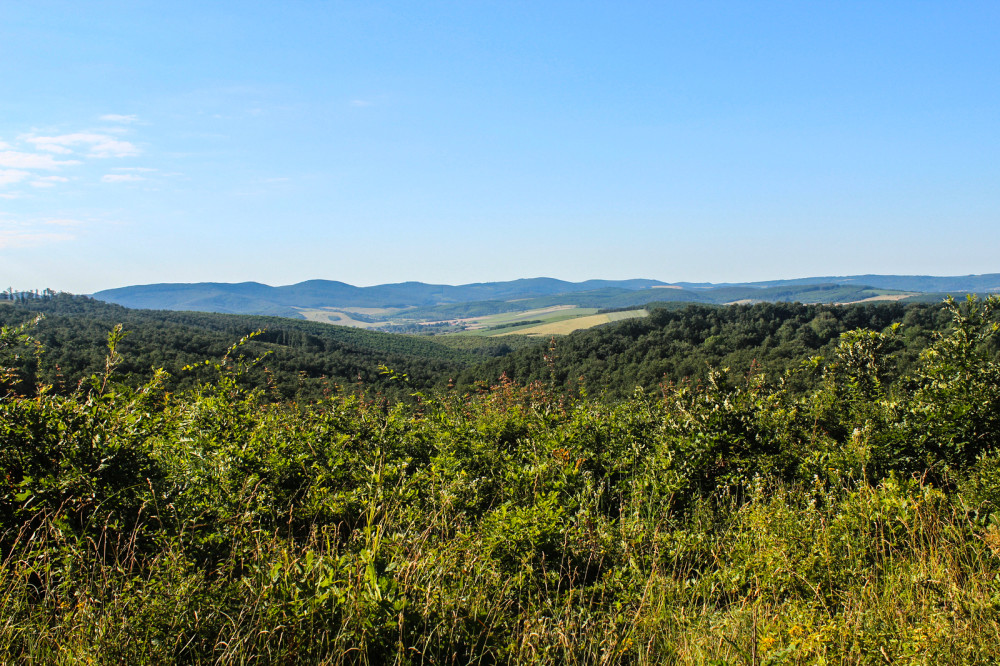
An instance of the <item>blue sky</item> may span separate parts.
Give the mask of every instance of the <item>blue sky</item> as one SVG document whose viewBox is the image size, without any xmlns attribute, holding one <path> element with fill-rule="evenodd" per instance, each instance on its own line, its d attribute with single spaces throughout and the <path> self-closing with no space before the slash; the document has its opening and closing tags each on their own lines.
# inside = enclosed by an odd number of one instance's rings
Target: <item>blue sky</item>
<svg viewBox="0 0 1000 666">
<path fill-rule="evenodd" d="M 81 293 L 140 283 L 253 280 L 275 285 L 322 277 L 362 285 L 411 280 L 453 284 L 541 276 L 569 279 L 646 277 L 672 281 L 738 281 L 854 273 L 958 274 L 1000 271 L 1000 2 L 331 2 L 56 2 L 0 2 L 0 287 L 61 289 Z"/>
</svg>

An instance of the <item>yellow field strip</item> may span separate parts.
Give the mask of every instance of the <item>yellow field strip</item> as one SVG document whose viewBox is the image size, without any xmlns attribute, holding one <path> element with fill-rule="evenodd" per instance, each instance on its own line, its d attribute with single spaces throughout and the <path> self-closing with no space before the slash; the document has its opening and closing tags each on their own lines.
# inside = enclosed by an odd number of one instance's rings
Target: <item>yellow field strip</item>
<svg viewBox="0 0 1000 666">
<path fill-rule="evenodd" d="M 590 315 L 524 328 L 520 328 L 514 331 L 501 333 L 493 337 L 498 337 L 506 335 L 530 335 L 534 336 L 557 335 L 565 335 L 577 330 L 587 329 L 598 325 L 629 318 L 635 318 L 648 316 L 648 312 L 644 310 L 631 310 L 627 311 Z"/>
<path fill-rule="evenodd" d="M 380 326 L 385 322 L 375 323 L 365 322 L 353 319 L 345 312 L 334 311 L 325 309 L 318 309 L 296 308 L 307 320 L 330 324 L 355 327 L 358 328 L 372 328 Z"/>
<path fill-rule="evenodd" d="M 918 294 L 918 292 L 905 292 L 907 293 L 893 294 L 888 294 L 878 295 L 850 302 L 839 303 L 836 305 L 843 305 L 859 303 L 863 303 L 883 301 L 898 301 Z"/>
</svg>

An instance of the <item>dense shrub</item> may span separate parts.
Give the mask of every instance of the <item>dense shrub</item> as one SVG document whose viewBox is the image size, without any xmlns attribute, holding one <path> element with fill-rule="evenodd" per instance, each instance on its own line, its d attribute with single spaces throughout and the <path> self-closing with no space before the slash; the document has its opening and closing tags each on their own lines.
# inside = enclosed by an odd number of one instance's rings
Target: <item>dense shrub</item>
<svg viewBox="0 0 1000 666">
<path fill-rule="evenodd" d="M 517 383 L 505 379 L 474 391 L 412 392 L 408 404 L 339 391 L 312 403 L 282 402 L 245 380 L 252 360 L 240 360 L 240 345 L 204 368 L 213 378 L 186 392 L 170 393 L 163 373 L 132 389 L 115 381 L 121 331 L 112 331 L 105 370 L 66 395 L 7 374 L 0 389 L 0 568 L 0 660 L 33 663 L 814 663 L 979 663 L 1000 660 L 1000 483 L 995 300 L 950 305 L 954 325 L 931 342 L 912 368 L 900 368 L 894 346 L 907 327 L 845 332 L 830 358 L 807 363 L 777 378 L 760 367 L 712 371 L 702 383 L 665 384 L 612 403 L 554 390 L 551 382 Z M 3 329 L 0 355 L 33 353 L 27 330 Z M 387 372 L 387 379 L 407 391 L 405 377 Z"/>
</svg>

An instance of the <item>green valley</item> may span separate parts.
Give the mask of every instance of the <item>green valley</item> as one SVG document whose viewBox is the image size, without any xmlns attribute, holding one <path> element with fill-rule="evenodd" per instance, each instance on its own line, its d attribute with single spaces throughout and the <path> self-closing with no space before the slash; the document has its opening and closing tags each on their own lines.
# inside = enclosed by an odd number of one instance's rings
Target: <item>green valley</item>
<svg viewBox="0 0 1000 666">
<path fill-rule="evenodd" d="M 256 283 L 229 284 L 219 283 L 146 285 L 107 290 L 94 294 L 99 299 L 135 308 L 144 308 L 279 316 L 400 333 L 445 334 L 473 331 L 482 336 L 484 329 L 531 319 L 538 327 L 529 335 L 557 335 L 609 322 L 624 316 L 594 317 L 599 311 L 633 311 L 633 317 L 654 303 L 747 304 L 777 302 L 844 304 L 882 301 L 939 302 L 948 294 L 988 293 L 1000 290 L 1000 274 L 946 278 L 866 275 L 862 276 L 808 278 L 793 280 L 737 284 L 664 283 L 654 280 L 592 280 L 576 283 L 544 278 L 452 286 L 412 282 L 359 288 L 339 282 L 316 280 L 276 288 Z M 581 318 L 575 323 L 550 326 L 570 318 Z"/>
</svg>

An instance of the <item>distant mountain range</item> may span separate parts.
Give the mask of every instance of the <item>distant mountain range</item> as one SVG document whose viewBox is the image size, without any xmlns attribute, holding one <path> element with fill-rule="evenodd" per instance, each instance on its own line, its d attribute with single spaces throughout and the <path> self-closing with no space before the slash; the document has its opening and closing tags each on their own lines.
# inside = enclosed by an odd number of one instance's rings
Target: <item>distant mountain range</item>
<svg viewBox="0 0 1000 666">
<path fill-rule="evenodd" d="M 830 276 L 742 283 L 667 283 L 651 279 L 567 281 L 550 278 L 535 278 L 452 286 L 410 282 L 359 287 L 336 281 L 312 280 L 286 286 L 274 287 L 259 283 L 171 283 L 131 286 L 100 291 L 92 295 L 97 299 L 134 308 L 268 315 L 304 318 L 303 310 L 322 309 L 353 311 L 368 309 L 392 309 L 397 317 L 411 311 L 415 319 L 429 321 L 437 317 L 458 316 L 454 313 L 476 303 L 476 312 L 500 312 L 561 304 L 595 308 L 612 308 L 636 306 L 659 301 L 718 303 L 776 301 L 799 301 L 809 303 L 844 303 L 871 300 L 923 300 L 940 298 L 947 294 L 1000 292 L 1000 273 L 949 277 L 885 275 Z"/>
<path fill-rule="evenodd" d="M 988 293 L 1000 291 L 1000 274 L 989 274 L 958 276 L 920 276 L 867 274 L 851 276 L 831 276 L 742 283 L 693 283 L 681 282 L 672 284 L 688 289 L 713 288 L 738 286 L 766 288 L 822 284 L 861 285 L 882 289 L 886 289 L 930 293 Z"/>
<path fill-rule="evenodd" d="M 234 283 L 170 283 L 134 286 L 105 290 L 92 294 L 97 299 L 136 308 L 205 311 L 228 313 L 282 314 L 295 316 L 295 308 L 339 307 L 344 308 L 400 308 L 432 306 L 481 301 L 508 300 L 591 291 L 610 288 L 632 291 L 664 285 L 657 280 L 592 280 L 576 283 L 549 278 L 534 278 L 492 283 L 477 283 L 455 286 L 409 282 L 359 287 L 336 281 L 310 280 L 293 285 L 274 287 L 254 282 Z"/>
</svg>

